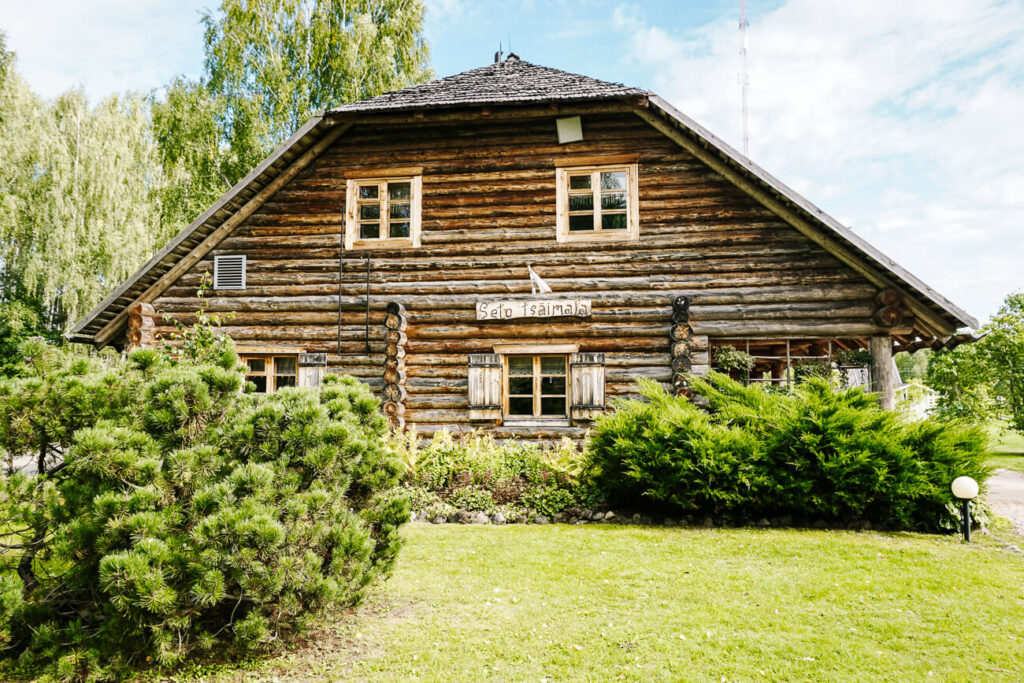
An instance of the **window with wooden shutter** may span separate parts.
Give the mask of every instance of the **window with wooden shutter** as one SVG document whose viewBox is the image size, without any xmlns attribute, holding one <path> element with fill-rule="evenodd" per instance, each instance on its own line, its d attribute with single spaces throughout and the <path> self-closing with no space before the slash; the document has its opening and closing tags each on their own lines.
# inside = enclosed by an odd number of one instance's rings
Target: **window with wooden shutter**
<svg viewBox="0 0 1024 683">
<path fill-rule="evenodd" d="M 326 353 L 302 353 L 298 355 L 298 386 L 316 387 L 321 385 L 326 369 Z"/>
<path fill-rule="evenodd" d="M 222 255 L 214 257 L 214 289 L 246 289 L 246 255 Z"/>
<path fill-rule="evenodd" d="M 501 391 L 502 387 L 501 360 L 499 354 L 470 354 L 468 369 L 469 420 L 501 420 Z"/>
<path fill-rule="evenodd" d="M 573 420 L 591 420 L 605 411 L 605 353 L 573 353 L 570 357 L 571 393 L 570 415 Z"/>
</svg>

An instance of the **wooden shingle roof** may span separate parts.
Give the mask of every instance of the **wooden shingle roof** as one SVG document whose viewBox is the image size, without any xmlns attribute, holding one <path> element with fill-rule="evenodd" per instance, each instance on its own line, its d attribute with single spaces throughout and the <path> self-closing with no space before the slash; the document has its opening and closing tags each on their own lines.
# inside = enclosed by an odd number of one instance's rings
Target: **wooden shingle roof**
<svg viewBox="0 0 1024 683">
<path fill-rule="evenodd" d="M 580 101 L 647 95 L 648 91 L 526 62 L 512 54 L 505 60 L 454 75 L 344 105 L 328 111 L 334 113 L 388 111 L 477 105 Z"/>
</svg>

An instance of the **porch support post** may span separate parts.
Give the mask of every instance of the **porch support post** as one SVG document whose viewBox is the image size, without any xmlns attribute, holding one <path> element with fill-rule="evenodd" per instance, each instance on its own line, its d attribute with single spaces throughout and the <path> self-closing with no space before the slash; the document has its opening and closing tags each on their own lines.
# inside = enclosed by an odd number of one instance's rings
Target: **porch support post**
<svg viewBox="0 0 1024 683">
<path fill-rule="evenodd" d="M 891 337 L 887 335 L 869 337 L 869 349 L 871 356 L 871 372 L 872 390 L 878 394 L 881 407 L 885 410 L 893 411 L 895 407 L 894 379 L 892 353 L 893 346 Z"/>
</svg>

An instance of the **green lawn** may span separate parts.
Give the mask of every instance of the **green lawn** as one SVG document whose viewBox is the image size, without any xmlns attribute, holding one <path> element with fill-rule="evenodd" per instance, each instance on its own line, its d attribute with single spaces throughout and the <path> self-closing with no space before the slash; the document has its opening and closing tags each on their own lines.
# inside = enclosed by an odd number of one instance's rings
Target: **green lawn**
<svg viewBox="0 0 1024 683">
<path fill-rule="evenodd" d="M 415 524 L 404 529 L 407 540 L 394 575 L 356 613 L 343 618 L 302 647 L 272 659 L 235 668 L 219 667 L 215 680 L 581 680 L 934 680 L 1022 680 L 1024 671 L 1024 557 L 1007 552 L 988 539 L 968 546 L 949 536 L 791 530 L 649 528 L 605 526 L 436 526 Z"/>
<path fill-rule="evenodd" d="M 989 431 L 994 443 L 991 456 L 987 461 L 994 466 L 1024 472 L 1024 436 L 1017 432 L 1004 430 L 1003 425 L 994 423 L 989 426 Z"/>
</svg>

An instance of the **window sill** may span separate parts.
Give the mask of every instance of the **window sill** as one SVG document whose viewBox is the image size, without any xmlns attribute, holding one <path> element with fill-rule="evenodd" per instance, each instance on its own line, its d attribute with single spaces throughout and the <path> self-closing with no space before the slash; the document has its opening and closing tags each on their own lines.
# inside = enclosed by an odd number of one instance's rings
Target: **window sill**
<svg viewBox="0 0 1024 683">
<path fill-rule="evenodd" d="M 567 418 L 530 418 L 526 419 L 514 418 L 509 418 L 505 417 L 502 422 L 502 426 L 513 427 L 549 427 L 553 426 L 568 427 L 572 426 L 571 421 Z"/>
<path fill-rule="evenodd" d="M 557 235 L 557 242 L 561 243 L 582 242 L 637 241 L 639 236 L 630 230 L 623 230 L 621 231 L 602 231 L 571 233 L 562 233 Z"/>
<path fill-rule="evenodd" d="M 349 250 L 395 249 L 407 249 L 420 247 L 411 238 L 392 238 L 390 239 L 379 239 L 355 240 L 350 247 L 346 247 Z"/>
</svg>

